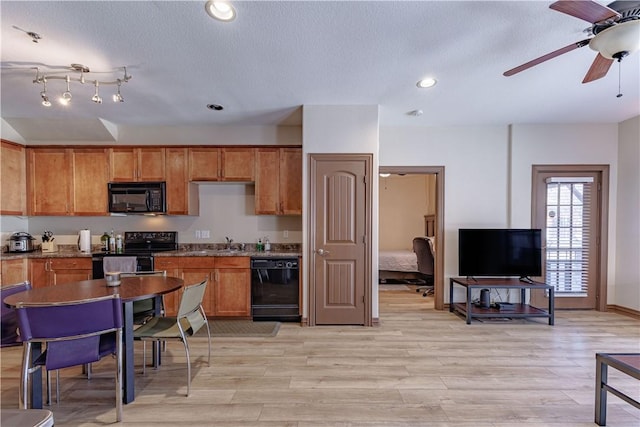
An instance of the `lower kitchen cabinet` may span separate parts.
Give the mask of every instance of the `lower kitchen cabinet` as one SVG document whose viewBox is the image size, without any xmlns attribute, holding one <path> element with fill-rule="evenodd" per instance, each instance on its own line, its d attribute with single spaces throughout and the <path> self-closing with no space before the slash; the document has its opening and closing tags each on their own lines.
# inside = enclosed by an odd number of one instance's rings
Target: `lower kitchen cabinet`
<svg viewBox="0 0 640 427">
<path fill-rule="evenodd" d="M 185 286 L 196 284 L 206 279 L 209 280 L 203 302 L 203 307 L 207 316 L 212 317 L 234 317 L 249 318 L 251 314 L 250 299 L 250 264 L 249 257 L 168 257 L 156 256 L 154 260 L 154 270 L 165 270 L 169 276 L 180 277 L 184 280 Z M 167 315 L 173 316 L 177 314 L 181 293 L 175 292 L 165 295 L 164 302 Z"/>
<path fill-rule="evenodd" d="M 42 287 L 58 285 L 59 284 L 85 280 L 90 280 L 92 277 L 92 261 L 90 257 L 71 257 L 69 258 L 34 258 L 29 260 L 29 279 L 34 287 Z"/>
<path fill-rule="evenodd" d="M 27 258 L 22 259 L 17 259 L 3 260 L 0 262 L 1 268 L 0 285 L 5 286 L 23 282 L 28 279 L 27 270 Z"/>
</svg>

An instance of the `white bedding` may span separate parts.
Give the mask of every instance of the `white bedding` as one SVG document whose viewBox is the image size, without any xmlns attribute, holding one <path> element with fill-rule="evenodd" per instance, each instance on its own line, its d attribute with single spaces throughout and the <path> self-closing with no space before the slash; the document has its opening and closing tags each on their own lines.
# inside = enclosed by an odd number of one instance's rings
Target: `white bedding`
<svg viewBox="0 0 640 427">
<path fill-rule="evenodd" d="M 417 272 L 418 270 L 417 259 L 416 254 L 412 251 L 379 251 L 379 270 L 410 272 Z"/>
</svg>

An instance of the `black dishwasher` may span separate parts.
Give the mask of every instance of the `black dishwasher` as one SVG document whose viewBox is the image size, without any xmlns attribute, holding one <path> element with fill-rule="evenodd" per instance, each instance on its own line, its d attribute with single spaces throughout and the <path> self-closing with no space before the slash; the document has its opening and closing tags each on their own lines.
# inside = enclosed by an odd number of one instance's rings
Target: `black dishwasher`
<svg viewBox="0 0 640 427">
<path fill-rule="evenodd" d="M 297 258 L 264 257 L 251 257 L 251 290 L 252 316 L 254 321 L 270 321 L 299 322 L 301 318 L 299 307 L 299 264 Z"/>
</svg>

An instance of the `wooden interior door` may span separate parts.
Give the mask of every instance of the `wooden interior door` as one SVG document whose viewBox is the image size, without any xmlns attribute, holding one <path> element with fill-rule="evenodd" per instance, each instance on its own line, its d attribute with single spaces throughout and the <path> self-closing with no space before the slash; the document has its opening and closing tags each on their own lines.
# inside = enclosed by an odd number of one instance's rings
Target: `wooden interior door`
<svg viewBox="0 0 640 427">
<path fill-rule="evenodd" d="M 311 197 L 310 201 L 311 225 L 310 247 L 313 252 L 311 262 L 310 291 L 313 295 L 312 313 L 310 310 L 310 323 L 317 325 L 339 324 L 364 325 L 371 325 L 371 276 L 370 272 L 371 252 L 370 248 L 371 222 L 371 165 L 372 159 L 370 155 L 326 155 L 318 154 L 311 156 Z"/>
</svg>

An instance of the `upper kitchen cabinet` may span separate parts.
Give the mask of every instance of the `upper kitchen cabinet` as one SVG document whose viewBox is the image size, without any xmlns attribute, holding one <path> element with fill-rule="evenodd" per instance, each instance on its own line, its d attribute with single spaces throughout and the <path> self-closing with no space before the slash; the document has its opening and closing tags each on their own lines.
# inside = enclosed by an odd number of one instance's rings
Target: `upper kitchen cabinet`
<svg viewBox="0 0 640 427">
<path fill-rule="evenodd" d="M 255 170 L 256 191 L 255 189 L 256 214 L 277 215 L 300 215 L 302 211 L 302 148 L 258 148 L 256 152 Z"/>
<path fill-rule="evenodd" d="M 167 214 L 178 215 L 198 215 L 199 208 L 198 190 L 197 185 L 188 181 L 188 148 L 166 148 L 166 159 L 165 163 L 166 181 L 167 209 Z"/>
<path fill-rule="evenodd" d="M 71 154 L 72 158 L 72 168 L 73 178 L 72 207 L 74 215 L 107 215 L 108 209 L 108 195 L 107 186 L 109 179 L 109 156 L 108 149 L 104 148 L 88 148 L 84 149 L 74 149 Z"/>
<path fill-rule="evenodd" d="M 29 215 L 58 216 L 68 215 L 74 210 L 71 205 L 72 177 L 69 166 L 72 158 L 70 149 L 58 148 L 27 148 L 27 190 L 28 197 L 27 210 Z"/>
<path fill-rule="evenodd" d="M 26 212 L 26 200 L 25 193 L 26 171 L 25 150 L 23 146 L 2 140 L 0 147 L 0 189 L 2 196 L 0 199 L 0 214 L 5 215 L 24 215 Z"/>
<path fill-rule="evenodd" d="M 133 147 L 115 147 L 109 149 L 110 157 L 110 181 L 117 181 L 130 182 L 141 181 L 165 181 L 165 148 L 159 147 L 131 148 Z"/>
<path fill-rule="evenodd" d="M 193 147 L 189 149 L 189 181 L 254 181 L 254 149 L 249 147 L 226 147 L 222 148 L 218 147 Z"/>
<path fill-rule="evenodd" d="M 87 149 L 41 148 L 28 148 L 27 157 L 28 214 L 36 216 L 96 215 L 107 215 L 108 150 L 103 148 Z"/>
</svg>

